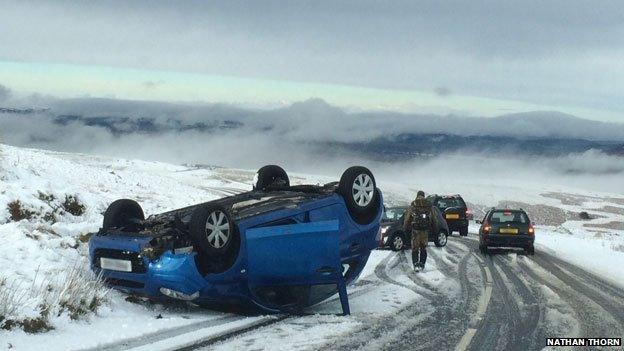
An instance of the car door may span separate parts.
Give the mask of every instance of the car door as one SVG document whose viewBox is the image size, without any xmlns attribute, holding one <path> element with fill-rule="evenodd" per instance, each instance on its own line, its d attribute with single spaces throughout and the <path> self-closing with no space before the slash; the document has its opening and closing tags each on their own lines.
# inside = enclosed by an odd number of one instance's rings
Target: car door
<svg viewBox="0 0 624 351">
<path fill-rule="evenodd" d="M 479 237 L 480 243 L 484 242 L 483 241 L 483 232 L 484 224 L 487 223 L 491 210 L 488 210 L 481 221 L 480 220 Z"/>
<path fill-rule="evenodd" d="M 339 284 L 343 278 L 340 256 L 340 238 L 339 233 L 340 225 L 338 220 L 321 221 L 247 229 L 246 233 L 247 265 L 248 284 L 252 294 L 263 307 L 278 309 L 296 309 L 307 305 L 310 301 L 310 292 L 326 289 L 328 297 L 337 292 Z"/>
</svg>

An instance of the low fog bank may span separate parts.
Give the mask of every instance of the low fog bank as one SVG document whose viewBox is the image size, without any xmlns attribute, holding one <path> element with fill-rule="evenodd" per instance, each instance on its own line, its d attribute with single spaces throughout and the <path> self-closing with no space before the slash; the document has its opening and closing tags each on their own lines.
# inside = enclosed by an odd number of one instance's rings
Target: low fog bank
<svg viewBox="0 0 624 351">
<path fill-rule="evenodd" d="M 405 184 L 409 186 L 426 188 L 430 192 L 457 192 L 463 187 L 453 187 L 454 184 L 481 184 L 485 189 L 490 183 L 505 184 L 510 188 L 529 184 L 536 188 L 548 188 L 554 191 L 565 191 L 564 186 L 597 191 L 624 193 L 624 157 L 611 156 L 595 150 L 558 157 L 527 157 L 518 152 L 514 155 L 473 152 L 474 150 L 413 159 L 406 161 L 370 159 L 364 154 L 311 142 L 298 142 L 272 134 L 250 133 L 240 130 L 230 131 L 221 135 L 207 135 L 199 132 L 171 133 L 156 136 L 136 134 L 113 136 L 94 127 L 82 128 L 82 133 L 67 133 L 66 129 L 48 124 L 48 133 L 39 134 L 17 133 L 5 134 L 4 142 L 18 146 L 136 159 L 159 161 L 177 164 L 202 164 L 244 169 L 256 169 L 266 164 L 280 164 L 290 172 L 324 175 L 334 178 L 349 166 L 356 164 L 369 166 L 382 181 Z"/>
<path fill-rule="evenodd" d="M 481 154 L 477 153 L 445 155 L 427 160 L 381 166 L 375 165 L 378 174 L 387 181 L 410 185 L 415 189 L 421 187 L 427 191 L 440 193 L 477 192 L 474 197 L 482 199 L 483 203 L 494 203 L 503 199 L 510 200 L 516 197 L 525 199 L 541 192 L 566 192 L 587 191 L 597 193 L 624 194 L 624 157 L 610 156 L 594 149 L 586 152 L 559 157 L 533 157 Z M 530 194 L 524 192 L 531 188 Z"/>
<path fill-rule="evenodd" d="M 426 183 L 430 188 L 443 183 L 452 184 L 466 179 L 507 183 L 530 182 L 538 186 L 550 184 L 554 187 L 561 185 L 605 192 L 624 192 L 624 158 L 608 155 L 598 150 L 578 152 L 563 152 L 555 157 L 518 149 L 497 152 L 473 147 L 435 154 L 401 153 L 401 144 L 393 144 L 395 153 L 386 157 L 382 148 L 388 144 L 370 144 L 372 140 L 381 136 L 390 140 L 393 135 L 409 132 L 418 133 L 441 131 L 445 133 L 519 133 L 526 130 L 524 137 L 556 133 L 623 141 L 624 125 L 600 123 L 545 113 L 536 113 L 530 117 L 510 115 L 493 119 L 413 116 L 390 113 L 370 113 L 350 114 L 317 100 L 297 103 L 285 108 L 267 111 L 245 109 L 224 105 L 182 105 L 99 99 L 61 100 L 39 96 L 38 108 L 47 106 L 45 110 L 24 110 L 0 113 L 0 136 L 2 142 L 16 146 L 126 158 L 160 161 L 177 164 L 203 164 L 254 170 L 266 164 L 280 164 L 292 172 L 335 176 L 352 164 L 367 165 L 383 179 L 407 184 Z M 153 119 L 155 123 L 148 123 L 143 119 Z M 95 122 L 83 118 L 97 118 Z"/>
</svg>

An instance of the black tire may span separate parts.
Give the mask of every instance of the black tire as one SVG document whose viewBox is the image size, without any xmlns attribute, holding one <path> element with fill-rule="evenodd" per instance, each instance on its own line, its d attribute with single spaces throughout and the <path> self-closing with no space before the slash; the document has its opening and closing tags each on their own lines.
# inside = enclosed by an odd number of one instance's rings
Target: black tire
<svg viewBox="0 0 624 351">
<path fill-rule="evenodd" d="M 444 231 L 440 231 L 437 238 L 434 241 L 435 246 L 438 247 L 445 247 L 448 241 L 448 234 Z M 443 234 L 444 237 L 442 241 L 439 241 Z"/>
<path fill-rule="evenodd" d="M 459 231 L 460 236 L 467 236 L 468 234 L 468 227 L 464 227 L 463 229 L 462 227 Z"/>
<path fill-rule="evenodd" d="M 525 247 L 525 253 L 528 255 L 534 255 L 535 253 L 534 246 L 532 245 L 528 245 L 530 246 Z"/>
<path fill-rule="evenodd" d="M 140 224 L 145 218 L 144 213 L 140 205 L 136 201 L 128 199 L 119 199 L 110 204 L 104 214 L 102 230 L 106 230 L 114 228 L 127 230 L 128 231 L 136 231 L 140 230 L 141 224 Z"/>
<path fill-rule="evenodd" d="M 286 188 L 290 186 L 289 178 L 285 170 L 279 166 L 275 165 L 266 165 L 259 169 L 254 177 L 253 184 L 253 190 L 261 190 L 263 191 L 270 190 L 270 188 Z"/>
<path fill-rule="evenodd" d="M 212 256 L 221 257 L 229 255 L 231 246 L 238 240 L 238 234 L 233 220 L 231 215 L 227 209 L 221 206 L 210 204 L 205 204 L 197 207 L 192 213 L 189 225 L 189 230 L 192 238 L 202 251 Z"/>
<path fill-rule="evenodd" d="M 400 233 L 395 233 L 389 237 L 388 240 L 388 244 L 391 250 L 394 251 L 401 251 L 405 249 L 406 245 L 405 237 Z"/>
<path fill-rule="evenodd" d="M 367 168 L 359 166 L 355 166 L 349 168 L 342 174 L 337 191 L 343 198 L 350 214 L 356 223 L 363 224 L 368 224 L 372 222 L 376 216 L 380 207 L 379 194 L 374 177 L 371 172 Z"/>
</svg>

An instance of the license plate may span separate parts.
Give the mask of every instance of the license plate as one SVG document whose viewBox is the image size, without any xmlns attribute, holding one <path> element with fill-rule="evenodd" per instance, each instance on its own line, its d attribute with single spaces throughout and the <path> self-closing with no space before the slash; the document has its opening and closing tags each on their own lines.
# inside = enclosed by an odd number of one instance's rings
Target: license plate
<svg viewBox="0 0 624 351">
<path fill-rule="evenodd" d="M 448 219 L 459 219 L 459 214 L 446 214 L 445 218 Z"/>
<path fill-rule="evenodd" d="M 516 234 L 518 233 L 518 229 L 516 228 L 500 228 L 499 231 L 502 234 Z"/>
<path fill-rule="evenodd" d="M 132 266 L 131 261 L 118 259 L 106 258 L 102 257 L 100 260 L 100 267 L 103 269 L 111 270 L 115 271 L 130 272 L 132 271 Z"/>
</svg>

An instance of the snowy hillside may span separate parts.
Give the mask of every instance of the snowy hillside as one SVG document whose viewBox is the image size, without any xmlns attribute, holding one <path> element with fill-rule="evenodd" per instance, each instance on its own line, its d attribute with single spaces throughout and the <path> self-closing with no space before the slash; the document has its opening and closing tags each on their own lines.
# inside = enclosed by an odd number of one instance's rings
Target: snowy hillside
<svg viewBox="0 0 624 351">
<path fill-rule="evenodd" d="M 126 295 L 106 289 L 87 269 L 87 235 L 99 229 L 104 211 L 110 202 L 120 198 L 137 199 L 148 215 L 229 195 L 237 191 L 249 189 L 254 171 L 209 167 L 189 166 L 61 153 L 1 145 L 0 189 L 0 325 L 4 330 L 0 330 L 0 348 L 10 346 L 20 350 L 29 349 L 39 343 L 49 343 L 50 349 L 85 348 L 164 329 L 224 318 L 223 313 L 194 309 L 187 306 L 151 304 L 143 301 L 126 301 Z M 619 268 L 624 264 L 624 196 L 617 194 L 582 190 L 578 187 L 556 187 L 538 182 L 504 186 L 506 182 L 466 177 L 452 184 L 443 177 L 418 183 L 434 192 L 462 193 L 479 217 L 479 209 L 501 202 L 525 207 L 537 223 L 537 251 L 549 252 L 621 284 L 624 275 Z M 422 295 L 409 279 L 394 277 L 400 284 L 386 286 L 374 275 L 375 267 L 381 262 L 387 263 L 390 271 L 400 269 L 390 264 L 387 250 L 374 252 L 361 280 L 375 288 L 366 299 L 353 299 L 352 310 L 381 315 L 391 314 Z M 376 176 L 388 204 L 405 204 L 415 195 L 416 188 L 392 177 L 385 178 L 383 170 Z M 454 261 L 441 251 L 439 259 L 431 262 L 431 271 L 423 275 L 424 285 L 457 294 L 460 288 L 451 282 L 445 282 L 437 266 Z M 312 325 L 320 321 L 335 326 L 313 332 L 324 335 L 345 332 L 362 324 L 356 319 L 337 319 L 331 316 L 315 316 L 305 320 Z M 332 177 L 291 174 L 291 183 L 317 183 L 336 180 L 339 174 Z M 338 312 L 333 304 L 316 308 L 313 312 Z M 391 297 L 395 300 L 391 308 L 378 305 Z M 249 317 L 232 323 L 248 323 L 264 317 Z M 591 219 L 582 221 L 578 214 L 585 210 Z M 303 331 L 287 330 L 283 332 L 313 336 Z"/>
</svg>

